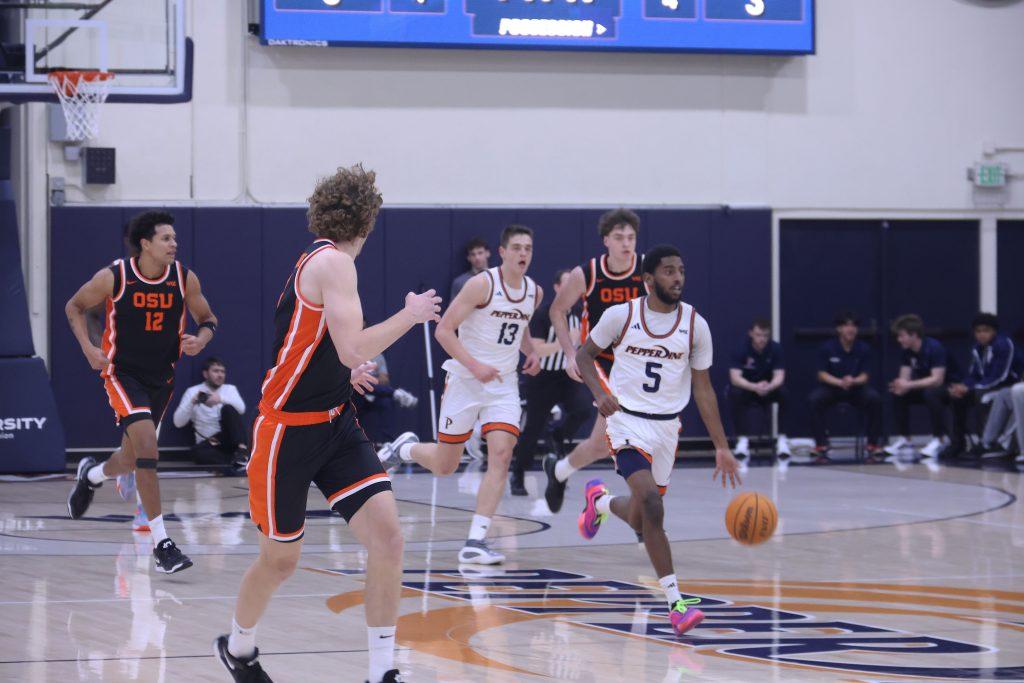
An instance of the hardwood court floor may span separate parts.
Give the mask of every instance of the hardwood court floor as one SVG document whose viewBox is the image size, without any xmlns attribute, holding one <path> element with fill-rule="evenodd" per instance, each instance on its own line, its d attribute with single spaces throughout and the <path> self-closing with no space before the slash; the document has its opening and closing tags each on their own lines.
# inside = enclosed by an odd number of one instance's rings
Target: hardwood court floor
<svg viewBox="0 0 1024 683">
<path fill-rule="evenodd" d="M 729 495 L 710 482 L 710 469 L 677 469 L 667 499 L 667 525 L 683 590 L 705 599 L 706 622 L 681 642 L 672 638 L 650 567 L 630 530 L 613 519 L 593 542 L 584 542 L 575 529 L 582 487 L 588 476 L 602 476 L 617 493 L 625 486 L 612 471 L 574 474 L 563 513 L 553 517 L 535 498 L 506 498 L 493 528 L 510 560 L 503 569 L 460 570 L 455 556 L 467 529 L 479 473 L 469 472 L 438 481 L 426 474 L 401 473 L 394 477 L 407 542 L 405 586 L 398 635 L 400 665 L 409 681 L 785 681 L 1024 680 L 1024 512 L 1020 474 L 962 469 L 850 465 L 825 467 L 751 468 L 743 488 L 772 495 L 780 508 L 781 528 L 774 539 L 761 547 L 742 547 L 726 537 L 722 519 Z M 66 519 L 67 481 L 0 484 L 0 681 L 227 681 L 211 654 L 211 638 L 227 629 L 240 576 L 254 555 L 257 532 L 247 519 L 245 479 L 162 479 L 169 531 L 197 565 L 172 577 L 153 572 L 149 536 L 129 532 L 132 507 L 120 501 L 109 484 L 100 490 L 86 520 Z M 275 598 L 258 631 L 263 664 L 276 681 L 363 681 L 366 647 L 360 603 L 364 557 L 341 520 L 323 515 L 320 493 L 310 490 L 305 553 L 299 570 Z M 527 476 L 531 493 L 540 493 L 542 475 Z"/>
</svg>

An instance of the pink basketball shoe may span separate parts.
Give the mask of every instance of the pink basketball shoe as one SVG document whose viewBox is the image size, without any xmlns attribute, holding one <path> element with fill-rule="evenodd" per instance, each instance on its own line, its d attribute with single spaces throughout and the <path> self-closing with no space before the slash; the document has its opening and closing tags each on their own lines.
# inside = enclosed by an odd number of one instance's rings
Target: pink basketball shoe
<svg viewBox="0 0 1024 683">
<path fill-rule="evenodd" d="M 678 637 L 683 635 L 700 624 L 704 618 L 704 613 L 694 606 L 700 603 L 700 598 L 684 598 L 677 601 L 672 607 L 670 611 L 669 617 L 676 635 Z"/>
<path fill-rule="evenodd" d="M 578 528 L 582 537 L 589 540 L 596 536 L 600 526 L 608 515 L 598 512 L 596 508 L 596 502 L 601 496 L 609 494 L 601 479 L 593 479 L 586 484 L 585 491 L 585 506 L 578 519 Z"/>
</svg>

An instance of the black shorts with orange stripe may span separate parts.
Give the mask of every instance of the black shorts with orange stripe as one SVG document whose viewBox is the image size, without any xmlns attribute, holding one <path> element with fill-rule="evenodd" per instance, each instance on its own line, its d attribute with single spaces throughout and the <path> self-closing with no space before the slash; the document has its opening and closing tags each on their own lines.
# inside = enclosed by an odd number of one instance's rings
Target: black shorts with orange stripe
<svg viewBox="0 0 1024 683">
<path fill-rule="evenodd" d="M 153 421 L 155 426 L 159 425 L 165 413 L 174 389 L 173 381 L 163 381 L 141 378 L 125 372 L 116 371 L 112 373 L 103 373 L 104 386 L 109 402 L 115 413 L 116 422 L 124 429 L 136 422 L 147 419 Z"/>
<path fill-rule="evenodd" d="M 328 507 L 335 510 L 348 522 L 374 494 L 391 490 L 391 483 L 373 447 L 359 423 L 352 404 L 348 404 L 333 421 L 301 426 L 287 426 L 261 414 L 254 423 L 252 451 L 248 466 L 250 516 L 263 534 L 273 540 L 287 542 L 299 540 L 303 536 L 309 483 L 314 483 L 327 500 Z"/>
</svg>

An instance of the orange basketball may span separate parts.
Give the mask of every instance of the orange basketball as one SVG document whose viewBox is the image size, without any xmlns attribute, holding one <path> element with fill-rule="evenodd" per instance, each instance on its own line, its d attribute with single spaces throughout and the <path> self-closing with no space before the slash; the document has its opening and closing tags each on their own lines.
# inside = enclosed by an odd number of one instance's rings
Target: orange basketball
<svg viewBox="0 0 1024 683">
<path fill-rule="evenodd" d="M 772 536 L 776 528 L 778 520 L 778 512 L 773 502 L 765 496 L 752 492 L 744 492 L 735 496 L 727 508 L 725 521 L 728 532 L 733 538 L 743 544 L 752 545 L 760 544 Z"/>
</svg>

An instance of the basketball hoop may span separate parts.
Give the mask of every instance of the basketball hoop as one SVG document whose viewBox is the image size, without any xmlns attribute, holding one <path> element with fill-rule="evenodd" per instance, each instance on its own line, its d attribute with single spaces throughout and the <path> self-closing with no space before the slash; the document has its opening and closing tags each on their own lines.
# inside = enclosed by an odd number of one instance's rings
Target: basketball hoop
<svg viewBox="0 0 1024 683">
<path fill-rule="evenodd" d="M 49 82 L 55 91 L 61 104 L 67 125 L 67 135 L 69 140 L 78 141 L 95 138 L 99 133 L 99 124 L 98 119 L 100 107 L 106 100 L 110 92 L 114 74 L 102 71 L 80 71 L 60 70 L 51 72 L 48 76 Z"/>
</svg>

